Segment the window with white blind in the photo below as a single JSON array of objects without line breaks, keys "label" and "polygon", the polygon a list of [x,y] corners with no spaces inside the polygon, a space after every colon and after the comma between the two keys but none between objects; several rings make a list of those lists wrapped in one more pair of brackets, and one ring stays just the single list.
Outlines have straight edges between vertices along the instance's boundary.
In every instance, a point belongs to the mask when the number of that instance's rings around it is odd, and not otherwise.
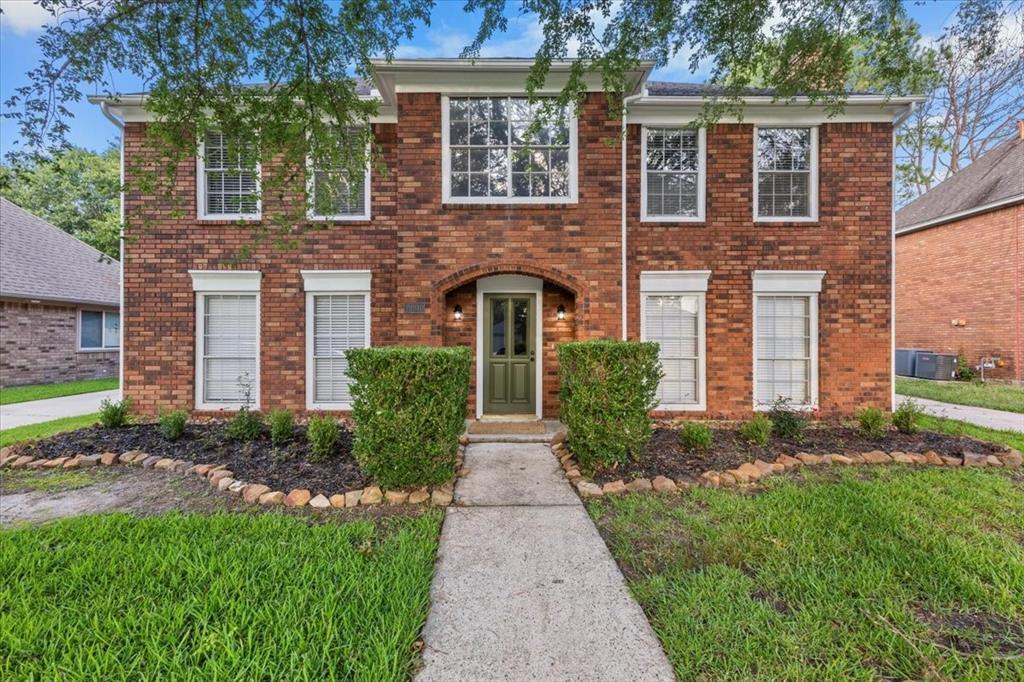
[{"label": "window with white blind", "polygon": [[[368,158],[364,172],[352,175],[343,168],[325,168],[314,165],[311,160],[308,165],[307,190],[309,204],[308,209],[310,218],[317,220],[368,220],[370,216],[370,166]],[[342,140],[343,143],[362,144],[363,138],[356,133]]]},{"label": "window with white blind", "polygon": [[664,375],[658,387],[659,410],[706,410],[706,375],[705,300],[709,271],[681,271],[677,272],[646,272],[641,274],[641,339],[659,343],[659,357]]},{"label": "window with white blind", "polygon": [[228,408],[246,405],[255,407],[258,402],[258,379],[259,325],[258,296],[254,294],[225,294],[200,294],[200,350],[201,358],[200,377],[201,405],[208,408],[219,406]]},{"label": "window with white blind", "polygon": [[345,354],[349,349],[370,347],[370,273],[366,271],[303,271],[306,292],[307,324],[307,409],[351,410],[350,379],[348,375],[348,362]]},{"label": "window with white blind", "polygon": [[705,197],[705,129],[645,127],[643,131],[641,155],[644,161],[641,190],[641,219],[646,220],[677,221],[700,221],[704,219]]},{"label": "window with white blind", "polygon": [[755,271],[753,275],[754,285],[754,406],[759,409],[766,409],[779,399],[785,400],[790,407],[809,408],[817,405],[818,347],[818,298],[824,272]]},{"label": "window with white blind", "polygon": [[754,209],[755,219],[765,221],[817,220],[817,198],[818,166],[817,128],[792,128],[756,127],[755,131],[754,190]]},{"label": "window with white blind", "polygon": [[197,158],[197,187],[200,219],[251,219],[260,217],[261,205],[259,192],[260,165],[257,150],[248,146],[232,144],[227,136],[217,131],[206,131]]},{"label": "window with white blind", "polygon": [[568,203],[576,200],[576,119],[567,111],[561,121],[554,116],[536,128],[531,128],[542,112],[543,101],[531,104],[525,97],[444,97],[442,103],[443,201],[453,203]]}]

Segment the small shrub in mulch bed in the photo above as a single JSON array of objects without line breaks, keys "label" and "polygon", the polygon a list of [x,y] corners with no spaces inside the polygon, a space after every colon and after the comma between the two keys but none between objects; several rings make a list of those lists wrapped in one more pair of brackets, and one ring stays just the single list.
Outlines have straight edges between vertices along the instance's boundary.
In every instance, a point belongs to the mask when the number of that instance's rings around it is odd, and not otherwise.
[{"label": "small shrub in mulch bed", "polygon": [[309,489],[315,492],[334,493],[361,488],[371,484],[371,480],[352,456],[352,434],[345,425],[339,426],[339,437],[333,455],[323,461],[310,461],[311,450],[306,438],[306,426],[296,425],[293,438],[284,445],[274,446],[266,429],[254,440],[240,442],[228,436],[228,422],[212,421],[188,424],[179,439],[169,442],[161,433],[159,424],[148,423],[110,429],[97,426],[59,434],[44,439],[15,446],[16,450],[40,458],[55,458],[73,453],[92,454],[141,450],[151,455],[186,460],[198,464],[224,464],[241,480],[260,482],[274,490]]},{"label": "small shrub in mulch bed", "polygon": [[799,442],[771,436],[766,447],[754,445],[740,433],[740,425],[715,425],[711,446],[703,450],[686,451],[679,443],[679,429],[682,425],[662,424],[658,426],[638,461],[593,472],[593,482],[600,484],[621,479],[642,478],[651,479],[660,475],[675,479],[695,478],[707,471],[725,471],[758,459],[772,463],[779,455],[801,453],[820,454],[880,451],[926,452],[933,451],[940,455],[962,456],[965,451],[980,454],[998,454],[1008,451],[1003,446],[970,438],[923,431],[908,435],[888,429],[880,439],[864,438],[856,428],[841,424],[824,423],[808,426]]}]

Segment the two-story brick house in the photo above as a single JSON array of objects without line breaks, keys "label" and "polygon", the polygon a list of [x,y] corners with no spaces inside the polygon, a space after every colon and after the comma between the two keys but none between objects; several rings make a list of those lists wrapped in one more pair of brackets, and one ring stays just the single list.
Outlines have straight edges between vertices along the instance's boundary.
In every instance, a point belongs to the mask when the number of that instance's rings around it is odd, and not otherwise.
[{"label": "two-story brick house", "polygon": [[[660,391],[661,411],[699,416],[741,417],[783,395],[797,405],[845,415],[864,405],[891,406],[892,292],[892,140],[894,120],[908,110],[913,99],[852,95],[843,113],[830,118],[819,105],[774,102],[768,92],[745,98],[743,120],[725,119],[707,129],[691,128],[709,90],[703,86],[648,81],[649,67],[634,72],[626,121],[612,117],[598,77],[575,115],[526,139],[533,111],[523,96],[530,60],[409,60],[378,64],[363,94],[381,99],[372,130],[387,172],[368,169],[364,181],[333,195],[331,215],[311,216],[322,229],[301,231],[301,247],[283,250],[253,241],[252,224],[284,210],[271,196],[253,202],[243,196],[272,166],[227,164],[216,133],[199,141],[196,161],[179,164],[175,186],[195,199],[196,214],[180,217],[154,197],[129,189],[124,202],[128,224],[147,223],[126,245],[124,257],[124,389],[141,411],[187,406],[199,412],[237,408],[247,393],[260,409],[345,410],[350,406],[343,349],[370,344],[468,345],[475,355],[469,414],[554,416],[558,413],[557,344],[570,339],[617,338],[659,341],[665,373]],[[96,101],[122,125],[126,181],[153,155],[142,96]],[[555,64],[547,85],[553,93],[564,85],[567,64]],[[243,245],[254,245],[246,261],[236,261]]]}]

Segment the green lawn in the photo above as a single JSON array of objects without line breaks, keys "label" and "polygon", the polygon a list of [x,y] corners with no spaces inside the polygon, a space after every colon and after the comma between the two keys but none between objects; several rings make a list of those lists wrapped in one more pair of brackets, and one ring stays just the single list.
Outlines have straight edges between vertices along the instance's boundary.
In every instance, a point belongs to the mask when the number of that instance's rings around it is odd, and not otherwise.
[{"label": "green lawn", "polygon": [[98,413],[90,414],[64,418],[2,430],[0,430],[0,447],[4,447],[21,441],[45,437],[61,432],[73,430],[92,425],[98,421]]},{"label": "green lawn", "polygon": [[919,427],[923,430],[935,431],[955,435],[963,435],[1008,446],[1024,453],[1024,433],[1010,430],[998,430],[976,425],[963,421],[928,415],[922,415],[919,419]]},{"label": "green lawn", "polygon": [[901,395],[930,399],[957,404],[975,406],[1019,413],[1024,413],[1024,388],[1005,385],[964,382],[942,382],[896,377],[896,392]]},{"label": "green lawn", "polygon": [[898,679],[1005,680],[1024,677],[1024,482],[1004,472],[893,467],[834,469],[827,473],[806,473],[807,480],[766,479],[764,491],[754,494],[700,488],[681,496],[630,495],[589,501],[588,506],[666,650],[679,679],[850,680]]},{"label": "green lawn", "polygon": [[118,378],[109,378],[93,379],[54,384],[47,384],[13,387],[0,389],[0,406],[29,401],[74,395],[93,392],[118,389]]},{"label": "green lawn", "polygon": [[0,531],[0,679],[397,680],[408,680],[416,659],[415,644],[429,607],[429,590],[442,514],[433,510],[419,518],[395,517],[381,522],[319,523],[283,514],[168,515],[140,518],[119,514],[78,517],[39,526]]}]

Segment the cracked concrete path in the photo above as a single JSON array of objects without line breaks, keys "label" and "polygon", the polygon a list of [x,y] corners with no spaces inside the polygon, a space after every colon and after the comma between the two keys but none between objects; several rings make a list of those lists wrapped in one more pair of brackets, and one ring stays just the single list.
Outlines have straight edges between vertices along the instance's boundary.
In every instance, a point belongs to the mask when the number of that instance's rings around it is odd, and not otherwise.
[{"label": "cracked concrete path", "polygon": [[565,479],[547,444],[480,443],[468,446],[464,459],[468,474],[455,485],[456,505],[447,510],[431,594],[433,602],[424,631],[424,666],[416,678],[419,682],[507,680],[675,680],[670,665],[640,607],[629,594],[622,575],[580,501]]}]

